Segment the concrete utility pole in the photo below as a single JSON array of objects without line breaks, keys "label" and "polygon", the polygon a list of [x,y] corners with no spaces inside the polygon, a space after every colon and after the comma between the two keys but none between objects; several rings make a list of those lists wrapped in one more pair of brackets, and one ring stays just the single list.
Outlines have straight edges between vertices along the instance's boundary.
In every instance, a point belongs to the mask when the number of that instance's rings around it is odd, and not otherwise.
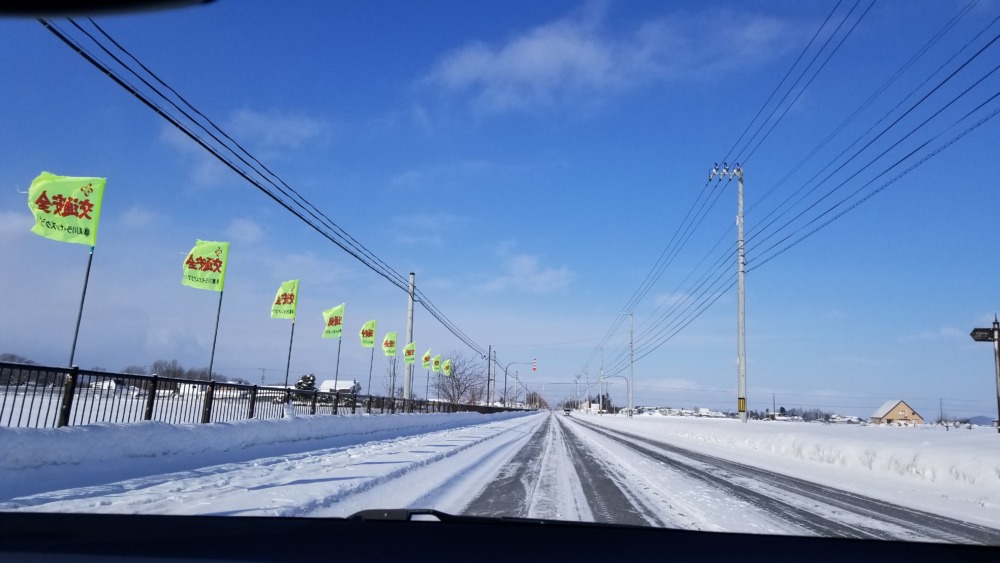
[{"label": "concrete utility pole", "polygon": [[633,380],[634,349],[633,342],[634,344],[633,319],[634,315],[632,311],[620,314],[627,314],[630,320],[629,331],[629,366],[628,389],[628,399],[629,403],[628,410],[628,416],[630,419],[633,415],[634,406],[633,401]]},{"label": "concrete utility pole", "polygon": [[[409,279],[407,327],[407,339],[406,344],[413,342],[413,322],[414,304],[415,282],[415,273],[409,273]],[[404,380],[404,401],[412,401],[412,384],[413,364],[408,362],[405,366],[406,372]]]},{"label": "concrete utility pole", "polygon": [[744,240],[744,229],[743,180],[743,172],[739,163],[730,168],[727,163],[723,163],[722,169],[716,164],[710,173],[709,181],[717,177],[736,177],[738,181],[738,207],[736,220],[738,231],[737,260],[738,282],[738,412],[739,418],[742,422],[747,423],[746,398],[746,386],[745,321],[745,287],[744,283],[745,271]]},{"label": "concrete utility pole", "polygon": [[599,414],[603,414],[604,409],[603,400],[604,381],[603,358],[603,347],[601,347],[601,355],[600,374],[599,397]]}]

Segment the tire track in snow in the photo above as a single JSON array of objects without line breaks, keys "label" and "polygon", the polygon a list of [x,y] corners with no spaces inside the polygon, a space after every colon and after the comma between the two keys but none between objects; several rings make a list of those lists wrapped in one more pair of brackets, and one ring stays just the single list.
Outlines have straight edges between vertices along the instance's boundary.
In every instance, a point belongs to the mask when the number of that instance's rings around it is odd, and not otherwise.
[{"label": "tire track in snow", "polygon": [[629,493],[629,488],[623,481],[622,477],[614,474],[608,466],[599,462],[599,458],[591,449],[584,445],[583,441],[569,429],[567,424],[554,415],[563,431],[572,462],[588,494],[587,500],[593,513],[595,522],[647,526],[663,527],[665,525],[633,495]]},{"label": "tire track in snow", "polygon": [[754,505],[775,517],[816,535],[869,539],[878,539],[882,537],[873,531],[824,518],[802,508],[783,501],[707,471],[703,468],[684,463],[662,453],[644,446],[638,442],[653,445],[660,449],[662,444],[630,434],[608,431],[590,423],[577,420],[575,422],[584,426],[595,432],[619,443],[670,468],[707,483],[737,498]]},{"label": "tire track in snow", "polygon": [[541,468],[541,461],[546,439],[550,430],[551,417],[546,417],[545,421],[539,426],[526,444],[505,466],[480,494],[475,497],[461,513],[468,515],[495,517],[528,517],[529,493],[539,479]]},{"label": "tire track in snow", "polygon": [[57,492],[52,494],[57,500],[33,505],[29,509],[35,511],[111,512],[124,513],[271,515],[302,516],[391,482],[418,469],[432,465],[478,447],[489,450],[491,439],[500,447],[512,441],[523,440],[524,428],[532,428],[540,422],[537,417],[527,416],[498,422],[473,425],[398,439],[367,443],[331,454],[324,452],[305,454],[293,460],[286,458],[268,458],[222,467],[204,468],[208,475],[189,477],[166,483],[161,477],[154,477],[148,487],[136,482],[130,490],[111,492],[92,490],[89,497],[58,500]]},{"label": "tire track in snow", "polygon": [[[827,536],[855,537],[879,539],[928,540],[995,545],[1000,544],[1000,530],[974,524],[907,507],[713,456],[696,452],[626,432],[609,430],[590,423],[577,420],[579,424],[680,471],[714,484],[742,498],[762,501],[761,507],[808,530]],[[656,447],[658,451],[647,448],[640,444]]]}]

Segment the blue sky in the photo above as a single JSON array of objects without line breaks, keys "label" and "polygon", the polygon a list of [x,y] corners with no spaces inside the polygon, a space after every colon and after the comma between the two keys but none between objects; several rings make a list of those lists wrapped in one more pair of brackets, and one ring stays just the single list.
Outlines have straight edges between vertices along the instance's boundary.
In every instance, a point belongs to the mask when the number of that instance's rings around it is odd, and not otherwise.
[{"label": "blue sky", "polygon": [[[838,154],[871,144],[783,218],[788,220],[835,186],[844,186],[760,248],[747,242],[747,368],[750,409],[797,405],[867,415],[889,398],[904,397],[926,416],[936,416],[940,399],[953,415],[995,414],[992,350],[968,338],[971,328],[990,324],[997,307],[998,252],[989,243],[1000,198],[995,167],[1000,119],[989,120],[816,234],[766,264],[766,247],[857,189],[862,197],[999,107],[995,99],[963,121],[961,117],[998,91],[996,43],[881,137],[875,135],[997,34],[997,1],[959,2],[878,2],[845,34],[870,2],[816,2],[311,2],[287,8],[268,2],[220,2],[188,9],[94,18],[115,39],[397,272],[415,272],[418,287],[479,346],[494,345],[502,362],[539,362],[509,367],[554,403],[573,394],[576,373],[596,380],[601,354],[623,376],[624,325],[604,336],[705,190],[725,190],[634,311],[637,340],[648,354],[635,364],[636,403],[733,409],[736,389],[736,292],[732,289],[658,349],[649,329],[658,306],[683,301],[726,245],[735,249],[735,184],[705,184],[712,164],[723,159],[813,37],[843,43],[809,85],[793,88],[775,126],[744,163],[748,238],[780,204],[838,167]],[[173,357],[188,367],[208,365],[217,295],[180,286],[180,263],[197,238],[232,242],[215,368],[228,376],[272,382],[283,380],[289,323],[268,318],[269,304],[283,279],[301,278],[300,309],[291,372],[329,376],[336,358],[336,344],[320,338],[323,309],[346,302],[341,374],[366,379],[369,359],[355,336],[363,321],[378,318],[379,330],[405,333],[406,295],[274,204],[77,55],[33,19],[0,20],[0,255],[7,267],[0,279],[0,349],[51,364],[67,361],[86,260],[86,248],[33,236],[24,192],[38,172],[109,178],[77,354],[80,366],[116,369]],[[417,350],[471,352],[421,308],[416,309]],[[841,130],[837,128],[960,11],[956,24]],[[983,76],[983,81],[908,138],[906,134]],[[625,383],[612,377],[611,396],[624,401]],[[878,179],[891,164],[930,139],[926,146]],[[385,371],[385,358],[375,358],[376,381]],[[415,388],[422,394],[423,373],[417,369]]]}]

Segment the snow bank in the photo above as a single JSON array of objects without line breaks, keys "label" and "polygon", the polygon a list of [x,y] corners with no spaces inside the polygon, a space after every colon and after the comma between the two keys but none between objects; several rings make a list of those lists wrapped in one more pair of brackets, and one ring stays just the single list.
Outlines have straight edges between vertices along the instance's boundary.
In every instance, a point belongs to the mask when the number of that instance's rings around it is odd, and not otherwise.
[{"label": "snow bank", "polygon": [[285,446],[306,441],[327,441],[331,438],[350,438],[339,443],[352,443],[414,434],[487,422],[520,416],[525,413],[501,413],[490,415],[471,413],[449,414],[412,414],[341,416],[305,416],[272,420],[252,420],[224,423],[174,425],[158,422],[119,424],[106,423],[53,429],[0,428],[0,473],[49,466],[101,464],[107,462],[119,462],[124,458],[160,458],[236,451],[277,444]]},{"label": "snow bank", "polygon": [[994,428],[950,429],[937,426],[900,427],[823,424],[818,423],[754,421],[744,424],[732,419],[712,419],[660,416],[639,416],[632,419],[618,416],[588,416],[581,419],[717,456],[789,474],[920,508],[939,510],[950,503],[949,512],[968,517],[967,506],[976,507],[981,521],[1000,521],[1000,436]]}]

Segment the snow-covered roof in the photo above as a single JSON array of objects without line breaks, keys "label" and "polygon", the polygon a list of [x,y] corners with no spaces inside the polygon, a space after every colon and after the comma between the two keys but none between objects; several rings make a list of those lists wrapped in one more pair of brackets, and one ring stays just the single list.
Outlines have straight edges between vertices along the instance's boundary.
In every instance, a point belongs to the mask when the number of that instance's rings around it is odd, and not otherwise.
[{"label": "snow-covered roof", "polygon": [[886,401],[881,407],[880,407],[872,414],[872,418],[883,418],[890,413],[891,410],[897,405],[904,401],[897,399]]}]

